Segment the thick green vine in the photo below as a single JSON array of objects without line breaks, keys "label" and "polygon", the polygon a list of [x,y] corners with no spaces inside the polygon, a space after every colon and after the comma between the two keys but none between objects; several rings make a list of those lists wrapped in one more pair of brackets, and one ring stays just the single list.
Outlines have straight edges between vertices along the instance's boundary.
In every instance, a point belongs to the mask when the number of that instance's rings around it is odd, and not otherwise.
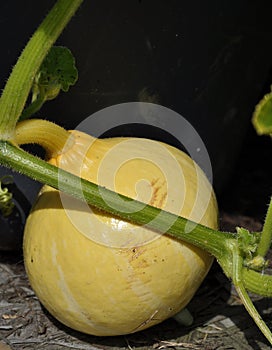
[{"label": "thick green vine", "polygon": [[58,0],[44,20],[32,36],[19,58],[7,82],[4,90],[0,99],[0,131],[1,139],[6,140],[11,139],[17,122],[23,110],[33,84],[33,81],[38,71],[48,52],[82,2],[84,0]]}]

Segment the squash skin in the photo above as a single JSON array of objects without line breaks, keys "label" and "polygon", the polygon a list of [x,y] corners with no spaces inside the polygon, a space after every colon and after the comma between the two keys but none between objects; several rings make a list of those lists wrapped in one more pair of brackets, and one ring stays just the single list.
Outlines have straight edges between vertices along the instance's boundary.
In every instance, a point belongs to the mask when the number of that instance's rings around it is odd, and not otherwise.
[{"label": "squash skin", "polygon": [[[187,305],[205,277],[214,259],[210,255],[198,248],[118,219],[93,209],[91,212],[77,200],[68,198],[48,186],[44,186],[27,220],[24,237],[24,255],[26,270],[32,287],[42,304],[56,319],[75,330],[98,336],[108,336],[132,333],[153,326],[174,315]],[[209,183],[205,176],[187,155],[172,147],[155,141],[132,138],[114,138],[102,140],[96,140],[85,134],[72,130],[75,141],[64,153],[50,160],[50,162],[85,178],[134,198],[139,191],[141,200],[176,213],[213,228],[217,227],[218,214],[216,200]],[[182,169],[185,194],[183,199],[186,205],[171,205],[177,198],[166,199],[170,191],[169,186],[176,186],[179,181],[166,183],[163,171],[154,165],[154,161],[168,163],[167,157],[161,161],[160,147],[164,147]],[[121,161],[115,174],[115,183],[112,183],[110,172],[106,172],[104,167],[121,157]],[[136,156],[150,151],[154,155],[153,162]],[[204,211],[200,208],[193,209],[197,197],[199,207],[206,202],[208,193],[211,196]],[[135,189],[135,184],[144,178],[149,181],[141,183],[142,187]],[[201,179],[197,185],[196,170]],[[117,151],[116,156],[110,153],[115,147]],[[123,163],[123,156],[130,160]],[[197,215],[202,210],[200,221]],[[173,196],[179,195],[174,189]],[[82,166],[75,167],[76,162]],[[113,240],[107,238],[114,235]],[[182,175],[177,172],[176,177]],[[84,146],[91,144],[90,148]],[[105,231],[106,237],[103,241]]]}]

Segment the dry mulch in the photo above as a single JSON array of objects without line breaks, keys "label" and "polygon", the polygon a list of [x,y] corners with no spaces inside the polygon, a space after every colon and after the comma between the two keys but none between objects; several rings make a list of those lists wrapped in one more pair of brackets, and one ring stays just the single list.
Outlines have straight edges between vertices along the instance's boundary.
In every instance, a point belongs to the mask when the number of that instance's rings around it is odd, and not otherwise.
[{"label": "dry mulch", "polygon": [[[125,336],[101,338],[82,334],[67,328],[51,317],[40,304],[30,287],[24,269],[23,259],[21,253],[0,253],[0,350],[25,350],[40,349],[49,350],[80,349],[84,350],[119,349],[175,349],[228,350],[232,349],[243,350],[267,350],[271,348],[245,310],[230,282],[222,272],[219,266],[215,263],[203,284],[188,307],[195,319],[193,326],[185,328],[172,319],[145,331]],[[252,160],[252,155],[249,151],[256,148],[256,143],[246,145],[246,149],[241,156],[241,163],[236,172],[240,174],[231,190],[220,199],[221,215],[221,227],[225,230],[234,231],[236,226],[242,226],[254,231],[261,229],[267,199],[272,190],[268,168],[263,167],[264,161],[271,158],[272,149],[261,155],[257,153],[256,158]],[[256,306],[267,324],[272,328],[272,304],[270,299],[252,296]],[[265,149],[272,144],[265,141]],[[263,146],[263,141],[257,141],[258,146]],[[256,178],[259,183],[256,187]]]}]

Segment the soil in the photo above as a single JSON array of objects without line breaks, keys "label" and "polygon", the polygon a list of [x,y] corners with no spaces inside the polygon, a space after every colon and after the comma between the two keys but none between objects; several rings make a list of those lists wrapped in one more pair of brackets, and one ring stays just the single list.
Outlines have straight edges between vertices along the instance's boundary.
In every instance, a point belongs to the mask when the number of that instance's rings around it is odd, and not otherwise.
[{"label": "soil", "polygon": [[[119,349],[192,349],[211,350],[215,349],[266,350],[271,348],[247,313],[230,281],[226,278],[216,262],[188,308],[194,316],[194,324],[189,327],[183,327],[174,320],[170,319],[148,330],[125,336],[101,338],[82,334],[67,328],[51,317],[40,304],[30,287],[25,273],[22,255],[20,252],[12,253],[0,253],[0,350],[25,350],[40,349],[49,350],[80,349],[84,350]],[[253,231],[260,230],[269,198],[272,191],[272,184],[270,180],[269,165],[272,149],[271,140],[264,137],[260,138],[255,136],[251,129],[240,158],[231,183],[224,193],[220,195],[219,200],[221,228],[225,230],[235,231],[235,227],[242,226]],[[252,295],[255,305],[270,328],[272,328],[272,304],[271,300]],[[268,268],[266,272],[272,274],[272,269]]]}]

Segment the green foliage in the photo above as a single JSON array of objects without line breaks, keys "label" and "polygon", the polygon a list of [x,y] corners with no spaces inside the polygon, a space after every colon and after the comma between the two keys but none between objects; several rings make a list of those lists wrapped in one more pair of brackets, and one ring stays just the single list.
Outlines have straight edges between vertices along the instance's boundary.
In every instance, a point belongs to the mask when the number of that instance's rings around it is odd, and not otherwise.
[{"label": "green foliage", "polygon": [[251,259],[254,253],[256,252],[258,244],[259,238],[256,234],[250,232],[246,229],[237,227],[238,240],[238,244],[240,251],[245,258],[247,259]]},{"label": "green foliage", "polygon": [[67,92],[70,86],[74,85],[77,80],[78,76],[77,70],[75,66],[75,60],[71,52],[68,48],[64,47],[57,46],[53,46],[46,57],[41,66],[38,74],[36,78],[35,84],[38,89],[43,89],[46,95],[48,100],[55,98],[61,90]]},{"label": "green foliage", "polygon": [[257,233],[253,232],[249,232],[247,229],[238,227],[237,230],[238,242],[238,246],[240,251],[240,255],[243,257],[244,263],[245,266],[249,267],[254,270],[259,271],[263,270],[267,265],[268,263],[263,256],[257,254],[257,251],[260,240],[261,234],[260,232]]},{"label": "green foliage", "polygon": [[272,92],[271,92],[267,94],[263,97],[263,98],[258,104],[255,109],[252,120],[253,126],[255,127],[256,131],[259,135],[272,135]]},{"label": "green foliage", "polygon": [[32,88],[32,100],[30,105],[25,108],[20,118],[20,120],[26,119],[30,117],[39,110],[46,101],[56,98],[61,91],[67,92],[71,86],[75,84],[78,78],[78,72],[75,64],[75,60],[71,52],[68,48],[59,46],[53,46],[45,58],[37,74],[36,74]]}]

